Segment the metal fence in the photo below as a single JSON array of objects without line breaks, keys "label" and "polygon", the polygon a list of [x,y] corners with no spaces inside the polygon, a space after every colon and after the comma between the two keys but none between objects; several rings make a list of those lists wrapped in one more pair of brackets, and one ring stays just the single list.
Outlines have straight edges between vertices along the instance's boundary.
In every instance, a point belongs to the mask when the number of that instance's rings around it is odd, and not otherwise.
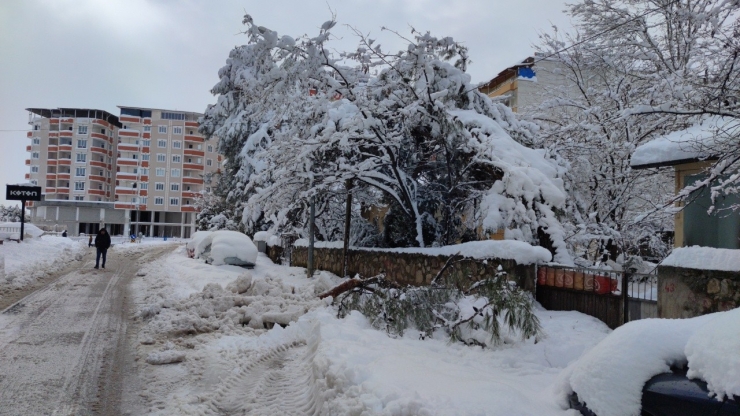
[{"label": "metal fence", "polygon": [[575,310],[596,317],[613,329],[628,321],[650,317],[657,317],[657,274],[636,274],[598,269],[564,267],[560,266],[539,266],[537,272],[536,299],[548,310]]}]

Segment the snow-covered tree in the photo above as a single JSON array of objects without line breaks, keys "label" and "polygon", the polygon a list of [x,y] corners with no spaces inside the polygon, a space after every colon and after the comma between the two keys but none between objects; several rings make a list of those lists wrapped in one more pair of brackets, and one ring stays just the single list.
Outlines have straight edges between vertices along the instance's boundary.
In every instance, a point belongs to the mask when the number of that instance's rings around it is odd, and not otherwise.
[{"label": "snow-covered tree", "polygon": [[[301,232],[306,229],[309,200],[315,199],[319,213],[335,218],[342,208],[340,195],[352,192],[358,199],[358,204],[387,206],[385,243],[389,245],[414,245],[447,244],[480,237],[480,233],[505,229],[507,237],[534,242],[543,236],[563,260],[567,260],[562,231],[553,210],[564,205],[560,168],[542,152],[526,148],[513,138],[532,137],[534,125],[519,122],[505,106],[493,102],[476,90],[465,71],[468,62],[467,49],[449,38],[438,38],[412,31],[413,38],[403,50],[387,54],[373,40],[358,34],[360,45],[356,51],[332,55],[327,44],[334,21],[326,22],[316,37],[291,38],[253,24],[249,15],[245,19],[249,44],[233,49],[213,93],[219,95],[217,103],[206,111],[202,127],[204,134],[221,138],[220,150],[231,164],[224,172],[229,191],[224,200],[241,208],[241,220],[251,231],[263,226]],[[337,227],[325,224],[326,237],[337,235]]]},{"label": "snow-covered tree", "polygon": [[[605,241],[612,238],[622,250],[634,250],[648,242],[659,251],[662,245],[657,231],[665,228],[671,219],[664,214],[636,222],[635,218],[646,218],[641,213],[656,211],[671,195],[672,182],[665,171],[634,171],[629,168],[629,158],[636,146],[672,131],[684,129],[705,114],[738,117],[738,1],[710,0],[589,0],[570,5],[567,12],[576,20],[576,33],[570,36],[544,35],[541,51],[562,63],[561,70],[571,85],[552,91],[554,98],[545,103],[538,115],[544,122],[544,143],[553,147],[571,163],[567,183],[572,199],[568,211],[571,216],[570,238],[577,243],[593,238]],[[722,141],[726,148],[717,148],[714,154],[720,158],[705,184],[724,178],[719,186],[726,192],[737,192],[738,141]]]},{"label": "snow-covered tree", "polygon": [[22,213],[21,207],[17,205],[11,206],[5,206],[0,204],[0,222],[20,222]]}]

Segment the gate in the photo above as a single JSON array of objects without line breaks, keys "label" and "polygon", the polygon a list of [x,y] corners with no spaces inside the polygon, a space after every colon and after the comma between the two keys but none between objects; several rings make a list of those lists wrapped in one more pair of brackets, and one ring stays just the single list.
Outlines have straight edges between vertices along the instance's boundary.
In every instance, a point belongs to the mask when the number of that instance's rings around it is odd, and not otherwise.
[{"label": "gate", "polygon": [[283,264],[292,265],[291,261],[294,242],[299,238],[299,234],[282,234],[281,236],[282,248],[282,252]]},{"label": "gate", "polygon": [[657,317],[657,274],[634,274],[597,269],[562,267],[564,266],[539,266],[537,272],[536,300],[548,310],[575,310],[597,318],[613,329],[628,321],[650,317]]}]

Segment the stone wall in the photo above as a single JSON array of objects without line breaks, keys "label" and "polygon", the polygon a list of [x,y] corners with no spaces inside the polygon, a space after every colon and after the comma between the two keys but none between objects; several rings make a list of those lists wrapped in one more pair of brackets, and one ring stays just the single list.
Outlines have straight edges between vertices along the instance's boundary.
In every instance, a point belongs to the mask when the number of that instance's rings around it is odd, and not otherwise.
[{"label": "stone wall", "polygon": [[691,269],[666,266],[658,266],[658,313],[661,318],[689,318],[714,312],[730,310],[740,306],[740,272],[731,272]]},{"label": "stone wall", "polygon": [[[363,277],[370,277],[384,272],[387,278],[400,284],[420,286],[429,284],[448,259],[448,256],[437,256],[415,253],[402,253],[386,251],[362,250],[350,249],[348,258],[348,273],[351,277],[357,274]],[[505,260],[489,259],[485,260],[468,259],[455,264],[446,271],[446,275],[471,276],[478,278],[495,275],[499,264],[507,273],[510,280],[514,281],[522,288],[534,293],[536,276],[534,265],[518,265],[514,260]],[[328,271],[341,276],[342,272],[342,258],[343,250],[339,248],[314,248],[314,261],[315,269]],[[291,258],[291,266],[307,267],[308,247],[293,247]]]},{"label": "stone wall", "polygon": [[266,246],[266,255],[276,264],[282,264],[283,260],[283,250],[282,246],[277,245],[273,246]]}]

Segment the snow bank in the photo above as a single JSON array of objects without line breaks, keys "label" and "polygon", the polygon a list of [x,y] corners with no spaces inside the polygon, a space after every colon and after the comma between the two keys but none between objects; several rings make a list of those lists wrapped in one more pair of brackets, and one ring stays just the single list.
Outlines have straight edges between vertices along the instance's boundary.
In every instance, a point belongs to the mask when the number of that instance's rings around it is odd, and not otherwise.
[{"label": "snow bank", "polygon": [[735,396],[736,399],[740,399],[740,308],[716,315],[718,315],[695,333],[688,341],[685,350],[689,365],[688,377],[702,379],[707,382],[709,390],[717,395],[718,399],[722,400],[726,396]]},{"label": "snow bank", "polygon": [[731,139],[722,132],[733,129],[737,129],[740,125],[737,121],[730,118],[716,117],[708,117],[695,125],[685,130],[677,131],[653,140],[636,148],[631,158],[631,166],[635,167],[640,166],[707,158],[713,156],[708,150],[717,148],[720,143]]},{"label": "snow bank", "polygon": [[732,271],[740,271],[740,250],[732,249],[725,249],[695,246],[687,247],[674,248],[671,253],[660,265],[703,270]]},{"label": "snow bank", "polygon": [[[6,235],[5,238],[18,238],[20,235],[20,229],[21,225],[20,222],[7,222],[3,223],[0,223],[0,235]],[[24,235],[37,238],[43,235],[44,231],[34,225],[30,223],[24,223]]]},{"label": "snow bank", "polygon": [[0,245],[0,257],[4,257],[5,269],[5,279],[0,282],[0,286],[9,285],[15,287],[21,287],[31,283],[47,275],[63,269],[70,262],[75,261],[81,257],[87,247],[87,243],[78,242],[68,238],[52,236],[43,236],[25,240],[21,243],[9,242]]},{"label": "snow bank", "polygon": [[[669,372],[672,365],[682,366],[688,363],[691,377],[701,376],[713,380],[709,390],[721,396],[727,394],[740,394],[740,357],[740,309],[687,319],[648,319],[631,322],[617,329],[589,352],[563,372],[555,389],[564,404],[568,395],[574,391],[589,408],[600,416],[640,415],[642,388],[650,378],[660,373]],[[734,334],[727,334],[734,329]]]},{"label": "snow bank", "polygon": [[[440,247],[417,248],[419,247],[383,249],[379,248],[351,247],[356,250],[404,253],[415,253],[433,256],[451,256],[457,254],[476,259],[508,259],[513,260],[520,264],[534,264],[552,261],[552,255],[547,249],[537,246],[533,246],[525,242],[513,240],[484,240]],[[315,248],[343,248],[343,242],[315,242]],[[295,242],[295,246],[307,247],[309,242],[305,239],[300,239]]]},{"label": "snow bank", "polygon": [[[194,248],[193,255],[196,258],[206,258],[206,260],[214,265],[221,265],[230,263],[229,258],[235,258],[242,262],[255,264],[257,259],[258,251],[256,247],[250,238],[244,234],[236,231],[224,230],[210,232],[200,232],[196,233],[191,241]],[[188,242],[188,250],[192,245]]]}]

